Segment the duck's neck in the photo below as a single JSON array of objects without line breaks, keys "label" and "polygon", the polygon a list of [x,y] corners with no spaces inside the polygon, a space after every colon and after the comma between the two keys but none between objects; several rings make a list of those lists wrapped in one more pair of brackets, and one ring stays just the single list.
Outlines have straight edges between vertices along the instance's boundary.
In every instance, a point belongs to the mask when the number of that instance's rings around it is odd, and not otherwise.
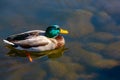
[{"label": "duck's neck", "polygon": [[63,40],[64,39],[63,36],[59,35],[54,38],[57,40]]},{"label": "duck's neck", "polygon": [[46,30],[45,35],[46,37],[50,38],[54,38],[59,35],[59,31],[57,30],[50,30],[52,31]]}]

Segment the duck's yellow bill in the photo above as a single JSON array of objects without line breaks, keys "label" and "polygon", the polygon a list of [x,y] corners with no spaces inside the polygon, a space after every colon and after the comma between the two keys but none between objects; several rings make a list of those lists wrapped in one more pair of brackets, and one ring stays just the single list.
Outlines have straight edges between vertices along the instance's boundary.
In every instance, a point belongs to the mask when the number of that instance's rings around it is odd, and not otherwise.
[{"label": "duck's yellow bill", "polygon": [[60,33],[63,34],[68,34],[70,32],[66,31],[68,30],[60,29]]}]

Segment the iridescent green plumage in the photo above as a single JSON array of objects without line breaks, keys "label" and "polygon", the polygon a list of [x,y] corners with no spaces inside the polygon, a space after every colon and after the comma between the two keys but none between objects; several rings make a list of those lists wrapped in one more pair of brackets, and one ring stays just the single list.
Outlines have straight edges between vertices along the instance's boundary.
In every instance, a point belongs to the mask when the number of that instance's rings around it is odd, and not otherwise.
[{"label": "iridescent green plumage", "polygon": [[59,26],[55,25],[51,25],[53,26],[49,26],[46,30],[45,36],[50,37],[48,38],[52,38],[58,35],[59,35],[60,31],[60,30]]}]

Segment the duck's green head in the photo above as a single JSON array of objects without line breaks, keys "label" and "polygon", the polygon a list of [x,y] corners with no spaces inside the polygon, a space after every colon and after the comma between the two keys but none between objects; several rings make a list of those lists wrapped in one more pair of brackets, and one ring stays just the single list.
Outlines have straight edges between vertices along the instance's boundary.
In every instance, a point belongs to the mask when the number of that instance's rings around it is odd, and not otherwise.
[{"label": "duck's green head", "polygon": [[46,30],[45,36],[49,37],[50,38],[56,37],[57,36],[61,33],[62,34],[68,34],[68,31],[66,30],[61,29],[58,25],[51,25],[53,26],[49,26]]}]

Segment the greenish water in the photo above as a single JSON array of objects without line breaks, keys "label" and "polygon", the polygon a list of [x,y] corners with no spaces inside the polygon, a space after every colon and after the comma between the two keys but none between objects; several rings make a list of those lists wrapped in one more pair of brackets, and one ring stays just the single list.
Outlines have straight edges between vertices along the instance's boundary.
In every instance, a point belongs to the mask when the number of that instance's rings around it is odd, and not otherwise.
[{"label": "greenish water", "polygon": [[[0,59],[0,76],[1,80],[119,80],[120,78],[119,73],[120,75],[120,9],[119,11],[120,5],[120,1],[118,0],[50,0],[52,1],[46,0],[31,0],[27,1],[23,0],[1,0],[0,3]],[[2,40],[3,39],[10,35],[30,30],[36,29],[40,29],[45,30],[48,26],[53,24],[57,24],[61,26],[63,28],[69,30],[70,33],[67,35],[62,35],[65,37],[66,43],[65,48],[66,50],[63,48],[56,50],[50,51],[43,53],[43,55],[37,54],[39,55],[33,54],[34,60],[32,63],[23,55],[21,55],[21,52],[11,51],[10,53],[10,49],[6,48],[5,45]]]}]

